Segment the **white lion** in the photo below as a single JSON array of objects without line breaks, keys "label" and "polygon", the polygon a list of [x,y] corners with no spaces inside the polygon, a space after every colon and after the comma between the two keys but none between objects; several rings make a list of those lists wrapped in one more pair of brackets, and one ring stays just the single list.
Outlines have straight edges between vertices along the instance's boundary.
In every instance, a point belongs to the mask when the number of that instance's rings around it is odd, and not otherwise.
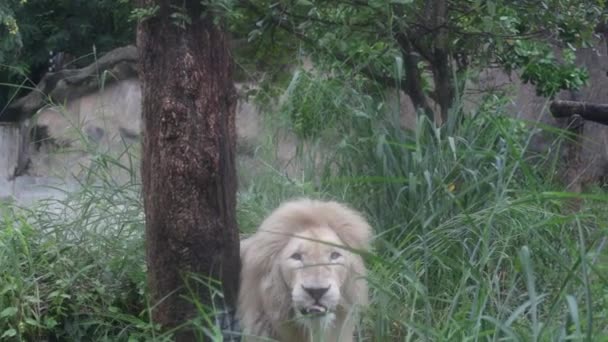
[{"label": "white lion", "polygon": [[285,342],[311,341],[316,338],[326,342],[352,341],[355,326],[357,309],[368,304],[368,290],[365,278],[366,270],[361,256],[354,252],[368,250],[371,237],[371,228],[364,218],[357,212],[339,203],[304,199],[284,203],[266,218],[255,234],[241,242],[241,253],[242,267],[237,312],[246,340],[266,340],[273,339]]}]

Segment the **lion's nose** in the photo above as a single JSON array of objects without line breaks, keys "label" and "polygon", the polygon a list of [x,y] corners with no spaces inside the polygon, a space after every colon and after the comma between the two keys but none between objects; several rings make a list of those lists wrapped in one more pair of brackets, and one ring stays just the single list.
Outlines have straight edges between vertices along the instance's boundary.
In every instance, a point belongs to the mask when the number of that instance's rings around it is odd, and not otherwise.
[{"label": "lion's nose", "polygon": [[330,288],[330,286],[323,288],[314,288],[306,287],[302,286],[302,287],[315,301],[319,301],[328,291]]}]

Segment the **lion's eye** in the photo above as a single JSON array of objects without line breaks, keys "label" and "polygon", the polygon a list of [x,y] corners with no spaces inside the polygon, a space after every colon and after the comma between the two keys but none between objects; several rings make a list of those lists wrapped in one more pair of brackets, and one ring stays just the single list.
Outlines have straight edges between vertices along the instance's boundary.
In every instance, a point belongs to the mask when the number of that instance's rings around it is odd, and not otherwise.
[{"label": "lion's eye", "polygon": [[299,253],[295,253],[291,255],[290,258],[296,260],[302,260],[302,255]]},{"label": "lion's eye", "polygon": [[331,260],[335,260],[341,257],[342,255],[340,253],[336,252],[332,252],[330,256]]}]

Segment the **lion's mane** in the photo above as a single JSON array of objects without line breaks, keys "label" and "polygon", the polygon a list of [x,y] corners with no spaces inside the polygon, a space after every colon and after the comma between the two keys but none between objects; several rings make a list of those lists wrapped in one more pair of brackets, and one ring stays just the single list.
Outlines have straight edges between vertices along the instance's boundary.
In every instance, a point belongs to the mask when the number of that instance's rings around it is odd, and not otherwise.
[{"label": "lion's mane", "polygon": [[[361,251],[368,250],[371,237],[371,228],[361,214],[338,202],[306,199],[299,199],[284,203],[268,216],[253,235],[241,242],[241,258],[242,262],[241,279],[237,309],[237,314],[245,335],[271,338],[280,340],[297,341],[306,338],[306,334],[298,329],[296,325],[283,324],[290,318],[290,311],[292,307],[290,291],[281,278],[277,256],[285,246],[291,237],[310,228],[322,226],[328,227],[335,232],[346,247]],[[350,310],[356,305],[365,306],[368,301],[368,288],[365,280],[366,270],[362,259],[358,254],[349,253],[351,260],[347,278],[341,290],[341,307]],[[344,322],[349,318],[342,315],[336,315],[335,326],[350,330],[351,336],[340,339],[347,341],[352,339],[353,322]]]}]

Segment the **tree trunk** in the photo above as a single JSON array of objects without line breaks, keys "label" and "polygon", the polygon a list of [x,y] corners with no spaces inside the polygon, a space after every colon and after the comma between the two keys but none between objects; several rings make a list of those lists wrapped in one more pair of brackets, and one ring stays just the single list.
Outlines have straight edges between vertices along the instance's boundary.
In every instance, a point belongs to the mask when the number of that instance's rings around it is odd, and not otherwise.
[{"label": "tree trunk", "polygon": [[406,76],[406,80],[404,86],[404,90],[408,95],[417,111],[421,109],[431,122],[434,122],[434,112],[428,102],[425,93],[424,95],[422,77],[418,68],[419,59],[417,54],[413,51],[413,47],[409,37],[405,33],[399,32],[395,36],[403,56],[403,60]]},{"label": "tree trunk", "polygon": [[435,60],[432,63],[432,67],[435,86],[436,101],[440,108],[442,123],[446,123],[448,120],[449,110],[453,107],[455,93],[454,90],[455,85],[452,78],[452,69],[450,65],[451,61],[449,56],[443,49],[436,49],[434,53]]},{"label": "tree trunk", "polygon": [[[195,306],[184,295],[206,305],[217,304],[212,298],[212,290],[203,284],[188,281],[188,272],[196,273],[202,279],[209,277],[221,281],[225,304],[230,308],[234,308],[240,270],[239,243],[235,217],[236,177],[234,164],[235,138],[235,107],[236,95],[231,77],[231,63],[227,37],[220,24],[215,24],[212,11],[206,11],[200,0],[138,0],[141,8],[159,7],[153,16],[145,18],[138,24],[137,37],[142,88],[143,151],[142,174],[147,246],[148,280],[154,307],[152,319],[166,328],[174,328],[196,315]],[[193,341],[196,337],[193,329],[181,329],[175,336],[177,341]]]},{"label": "tree trunk", "polygon": [[448,52],[449,48],[448,46],[449,42],[448,31],[446,26],[448,15],[448,2],[445,0],[431,0],[426,2],[425,15],[428,23],[432,24],[433,38],[431,45],[429,62],[432,70],[434,82],[436,98],[435,99],[440,108],[442,123],[447,123],[449,111],[453,105],[455,93],[454,90],[455,85],[452,78],[451,57]]}]

